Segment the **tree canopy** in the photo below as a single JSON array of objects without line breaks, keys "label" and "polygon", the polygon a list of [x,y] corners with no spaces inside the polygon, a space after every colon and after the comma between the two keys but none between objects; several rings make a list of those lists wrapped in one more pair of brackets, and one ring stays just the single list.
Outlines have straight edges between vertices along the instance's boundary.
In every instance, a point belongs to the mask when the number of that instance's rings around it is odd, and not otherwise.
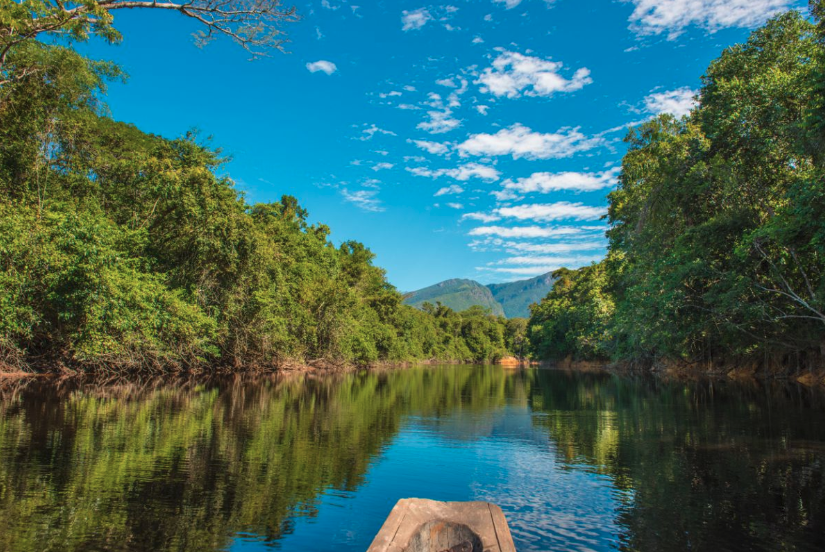
[{"label": "tree canopy", "polygon": [[535,353],[545,357],[562,356],[628,359],[669,357],[693,362],[743,358],[772,358],[788,366],[820,363],[825,355],[825,168],[823,153],[823,59],[822,2],[813,2],[812,13],[819,18],[815,24],[795,11],[773,18],[741,44],[728,48],[707,68],[694,110],[681,120],[664,114],[629,131],[618,188],[609,194],[609,254],[604,262],[567,274],[549,296],[532,311],[531,334]]},{"label": "tree canopy", "polygon": [[[329,227],[309,222],[307,211],[287,192],[277,202],[249,204],[231,179],[216,172],[225,159],[195,132],[170,140],[109,118],[103,101],[107,83],[122,76],[119,68],[109,63],[90,60],[63,45],[25,39],[10,45],[4,68],[8,77],[0,92],[0,365],[62,365],[89,370],[269,366],[317,360],[357,363],[424,359],[490,361],[504,355],[517,340],[506,320],[477,309],[459,313],[439,306],[425,312],[403,305],[402,296],[387,280],[384,270],[373,264],[374,256],[366,246],[353,240],[336,246],[329,239]],[[17,4],[38,26],[41,17],[58,17],[63,31],[82,39],[93,31],[116,39],[106,2],[78,3],[78,19],[59,18],[67,4]],[[278,3],[228,2],[211,4],[225,10],[234,5],[274,6]],[[25,35],[25,28],[3,26],[5,37]]]}]

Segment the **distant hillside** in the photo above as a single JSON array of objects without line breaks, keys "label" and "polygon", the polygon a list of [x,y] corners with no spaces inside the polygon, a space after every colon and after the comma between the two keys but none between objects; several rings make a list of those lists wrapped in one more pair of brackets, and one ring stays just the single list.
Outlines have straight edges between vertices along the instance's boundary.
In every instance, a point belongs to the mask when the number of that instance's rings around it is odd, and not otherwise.
[{"label": "distant hillside", "polygon": [[494,299],[490,289],[472,280],[462,279],[451,279],[408,294],[405,298],[405,303],[420,308],[425,301],[434,304],[438,301],[456,311],[462,311],[474,305],[478,305],[488,309],[494,314],[504,316],[504,311],[501,305]]},{"label": "distant hillside", "polygon": [[554,281],[550,272],[530,279],[498,284],[491,284],[487,286],[490,290],[494,298],[503,308],[506,318],[530,317],[529,304],[540,302],[552,288]]},{"label": "distant hillside", "polygon": [[465,310],[471,306],[477,305],[490,310],[493,314],[505,316],[509,318],[529,317],[529,305],[542,299],[551,289],[554,281],[549,273],[526,280],[485,286],[472,280],[464,279],[452,279],[406,294],[405,303],[420,308],[424,302],[434,303],[439,302],[457,311]]}]

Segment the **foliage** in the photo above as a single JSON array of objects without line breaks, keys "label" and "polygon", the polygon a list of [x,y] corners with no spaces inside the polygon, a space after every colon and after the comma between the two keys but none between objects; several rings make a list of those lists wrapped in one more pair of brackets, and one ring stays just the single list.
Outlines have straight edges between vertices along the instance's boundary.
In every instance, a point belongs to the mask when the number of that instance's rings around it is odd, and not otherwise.
[{"label": "foliage", "polygon": [[[609,195],[610,253],[599,269],[588,267],[571,276],[573,288],[556,290],[534,312],[530,331],[539,356],[613,357],[627,359],[664,357],[707,362],[722,358],[795,358],[804,364],[819,362],[825,352],[825,160],[822,156],[822,77],[824,46],[816,26],[795,11],[774,18],[752,34],[746,43],[729,48],[708,67],[695,109],[680,121],[666,114],[630,130],[618,188]],[[615,305],[615,314],[607,321],[602,310],[586,308],[594,301],[591,294],[576,295],[579,288],[607,289]],[[593,328],[599,328],[599,339],[600,347],[594,347]]]},{"label": "foliage", "polygon": [[271,544],[288,534],[299,516],[316,516],[327,488],[354,491],[363,484],[374,460],[393,440],[410,415],[435,420],[443,412],[464,411],[478,415],[507,406],[508,397],[526,399],[521,376],[492,368],[442,367],[435,369],[416,367],[409,370],[353,373],[332,378],[238,379],[212,383],[177,382],[167,386],[132,384],[110,387],[90,385],[52,387],[34,382],[17,393],[0,393],[0,549],[5,551],[60,550],[223,550],[241,533],[256,534]]},{"label": "foliage", "polygon": [[84,41],[95,35],[109,42],[118,42],[122,37],[114,26],[114,11],[124,9],[146,9],[171,11],[194,20],[201,28],[195,35],[198,44],[204,44],[217,36],[226,36],[254,55],[262,55],[270,48],[282,49],[283,40],[280,28],[281,23],[296,21],[295,8],[282,8],[280,0],[188,0],[184,2],[158,2],[151,0],[78,0],[74,1],[48,0],[0,0],[0,84],[12,82],[41,71],[43,67],[35,63],[20,64],[20,57],[11,62],[15,49],[25,48],[37,39],[62,38],[74,41]]},{"label": "foliage", "polygon": [[604,267],[599,263],[576,271],[562,268],[551,274],[556,281],[552,290],[539,304],[533,306],[532,315],[527,325],[529,329],[529,339],[534,352],[540,358],[590,357],[603,358],[609,355],[609,348],[607,327],[614,310],[612,297],[605,291],[606,277]]},{"label": "foliage", "polygon": [[141,368],[165,369],[209,365],[269,365],[318,359],[357,363],[427,359],[490,361],[505,354],[505,320],[476,310],[458,314],[444,308],[431,316],[402,304],[402,296],[387,281],[383,270],[373,265],[374,256],[362,243],[331,244],[327,226],[308,222],[308,214],[291,195],[269,204],[248,204],[229,178],[217,175],[222,155],[192,133],[171,141],[108,118],[101,99],[107,81],[122,76],[113,65],[89,60],[64,47],[28,42],[15,47],[8,57],[14,67],[35,61],[39,70],[3,85],[0,107],[0,329],[0,361],[19,364],[42,358],[94,369]]}]

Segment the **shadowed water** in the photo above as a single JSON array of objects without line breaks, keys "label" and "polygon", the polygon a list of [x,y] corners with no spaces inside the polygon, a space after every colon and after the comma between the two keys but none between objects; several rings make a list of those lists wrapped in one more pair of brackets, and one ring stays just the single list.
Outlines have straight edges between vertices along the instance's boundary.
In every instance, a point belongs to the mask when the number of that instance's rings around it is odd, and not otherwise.
[{"label": "shadowed water", "polygon": [[405,497],[493,501],[504,509],[519,550],[825,550],[825,396],[798,386],[691,382],[539,370],[507,371],[497,367],[447,366],[329,377],[249,378],[215,381],[115,385],[31,382],[5,383],[0,393],[0,551],[83,550],[365,550],[397,499]]}]

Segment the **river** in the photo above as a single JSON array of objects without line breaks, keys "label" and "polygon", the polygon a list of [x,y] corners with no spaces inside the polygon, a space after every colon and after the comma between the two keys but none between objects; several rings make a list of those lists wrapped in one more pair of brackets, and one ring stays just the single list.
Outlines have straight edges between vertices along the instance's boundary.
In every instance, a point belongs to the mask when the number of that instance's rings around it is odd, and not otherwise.
[{"label": "river", "polygon": [[796,385],[705,381],[679,382],[654,378],[532,369],[517,371],[488,366],[423,367],[332,376],[251,377],[167,382],[100,384],[33,380],[3,383],[0,389],[0,551],[105,550],[161,551],[366,550],[394,503],[402,497],[492,501],[505,510],[518,550],[825,550],[825,395]]}]

